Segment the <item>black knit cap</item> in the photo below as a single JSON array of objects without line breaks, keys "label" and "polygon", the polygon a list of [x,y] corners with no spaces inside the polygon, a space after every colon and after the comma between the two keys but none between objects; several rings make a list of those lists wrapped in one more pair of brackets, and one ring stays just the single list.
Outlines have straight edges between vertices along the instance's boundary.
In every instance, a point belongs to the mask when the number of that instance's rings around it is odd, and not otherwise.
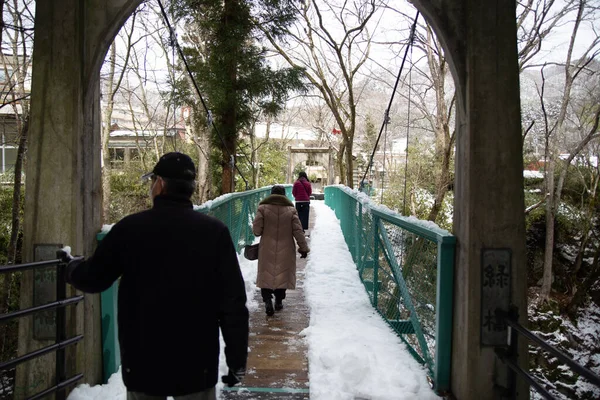
[{"label": "black knit cap", "polygon": [[286,195],[286,192],[284,187],[280,185],[274,185],[271,190],[271,194],[284,195]]},{"label": "black knit cap", "polygon": [[195,166],[192,160],[188,155],[178,152],[171,152],[163,155],[159,160],[152,171],[142,176],[142,179],[146,179],[158,176],[169,179],[194,180],[196,175],[195,170]]}]

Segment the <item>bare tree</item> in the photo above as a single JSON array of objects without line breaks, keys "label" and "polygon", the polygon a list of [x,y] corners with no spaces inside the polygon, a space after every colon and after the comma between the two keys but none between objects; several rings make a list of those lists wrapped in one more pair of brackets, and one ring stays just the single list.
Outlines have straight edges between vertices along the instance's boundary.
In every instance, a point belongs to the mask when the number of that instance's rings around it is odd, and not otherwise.
[{"label": "bare tree", "polygon": [[[405,115],[407,133],[412,128],[417,128],[428,136],[433,136],[433,192],[434,201],[426,217],[433,222],[437,220],[447,193],[450,189],[453,177],[451,171],[455,142],[455,130],[450,128],[453,121],[452,113],[455,105],[455,96],[447,61],[440,42],[436,37],[431,27],[426,23],[418,23],[413,46],[417,58],[413,61],[413,50],[411,49],[410,65],[409,70],[402,78],[403,90],[398,91],[398,96],[406,102],[397,112]],[[405,20],[411,18],[401,10],[389,7],[390,10]],[[418,185],[411,185],[414,191],[419,189]],[[392,48],[396,43],[384,43]],[[414,193],[409,195],[410,199],[414,199]],[[419,176],[415,175],[415,182],[419,180]],[[387,73],[396,75],[394,70]],[[415,207],[410,206],[413,212]]]},{"label": "bare tree", "polygon": [[[7,263],[14,263],[19,261],[19,237],[21,230],[21,211],[23,203],[22,194],[22,176],[26,157],[30,107],[29,96],[30,82],[31,54],[33,43],[33,1],[14,1],[2,1],[0,12],[2,16],[1,36],[2,48],[0,55],[2,78],[2,97],[0,106],[3,116],[3,131],[2,146],[9,144],[17,147],[14,169],[13,196],[11,218],[10,238],[7,250]],[[15,276],[14,274],[4,274],[0,297],[0,310],[4,313],[8,312]],[[3,359],[7,359],[6,352],[14,350],[8,343],[9,329],[8,323],[2,325],[0,349]],[[2,379],[2,386],[6,381]]]},{"label": "bare tree", "polygon": [[[597,195],[600,184],[600,163],[597,162],[600,158],[600,144],[597,140],[592,147],[593,150],[589,153],[595,156],[596,163],[590,163],[589,159],[584,159],[586,170],[590,172],[588,176],[581,176],[581,182],[583,182],[585,194],[581,197],[587,198],[587,204],[584,208],[583,215],[584,226],[582,232],[578,253],[575,259],[574,267],[571,274],[572,284],[572,296],[567,308],[567,312],[574,317],[578,308],[584,301],[588,295],[591,288],[600,278],[600,238],[594,230],[593,224],[597,222],[596,211]],[[581,281],[578,274],[582,268],[585,251],[590,244],[594,251],[593,261],[585,277]]]},{"label": "bare tree", "polygon": [[[103,200],[103,221],[108,221],[109,217],[111,194],[110,186],[111,166],[111,159],[109,149],[110,134],[112,129],[112,116],[114,105],[114,99],[120,85],[120,83],[115,83],[116,54],[116,47],[114,43],[110,46],[109,67],[109,73],[106,82],[106,90],[108,99],[107,104],[103,112],[102,145],[103,171],[102,178]],[[124,72],[124,68],[118,81],[121,81]]]},{"label": "bare tree", "polygon": [[577,0],[527,0],[523,2],[517,2],[517,10],[518,49],[519,67],[521,71],[529,67],[542,50],[542,45],[557,28],[566,23],[569,14],[577,8]]},{"label": "bare tree", "polygon": [[[202,103],[199,93],[190,90],[189,99],[181,100],[186,103],[190,113],[186,118],[186,124],[189,128],[187,133],[196,146],[198,158],[197,191],[200,203],[208,200],[211,196],[212,187],[211,166],[210,156],[212,147],[210,138],[211,134],[210,127],[210,117],[206,115],[206,111],[200,107]],[[200,35],[200,30],[195,27],[188,28],[196,24],[188,20],[185,32],[184,39],[189,45],[194,47],[201,55],[205,56],[207,52],[206,46],[206,42]],[[189,88],[194,87],[191,77],[186,74],[184,78]]]},{"label": "bare tree", "polygon": [[355,91],[355,81],[360,70],[369,59],[370,53],[373,27],[377,25],[378,11],[382,9],[383,3],[377,0],[344,2],[339,4],[332,1],[318,2],[314,0],[308,0],[299,4],[297,10],[300,16],[299,23],[287,31],[289,44],[278,43],[268,32],[264,31],[271,44],[290,66],[304,69],[306,77],[318,92],[333,115],[335,123],[341,131],[342,139],[338,149],[337,166],[342,182],[353,187],[353,149],[357,119],[357,95]]},{"label": "bare tree", "polygon": [[[554,121],[549,121],[549,115],[546,109],[546,100],[544,96],[544,87],[546,80],[544,73],[545,68],[541,69],[542,85],[540,92],[541,105],[544,112],[547,142],[546,173],[546,187],[548,195],[546,199],[546,234],[542,288],[540,294],[542,301],[548,301],[551,292],[555,224],[557,210],[560,204],[564,181],[572,161],[585,147],[592,140],[598,137],[598,121],[600,114],[600,107],[588,110],[591,114],[590,122],[578,127],[581,133],[580,139],[574,145],[567,148],[568,155],[563,161],[559,156],[561,144],[571,127],[568,123],[568,116],[571,111],[574,84],[578,77],[583,78],[590,64],[600,53],[600,36],[597,35],[579,57],[575,58],[574,53],[577,36],[584,21],[594,15],[591,11],[587,1],[581,0],[577,2],[577,8],[565,61],[563,66],[564,82],[558,104],[558,113]],[[557,182],[555,175],[556,168],[559,163],[564,163]]]},{"label": "bare tree", "polygon": [[454,153],[455,131],[450,129],[451,115],[455,100],[454,94],[448,103],[446,92],[446,80],[449,75],[448,66],[440,43],[434,35],[430,25],[424,27],[426,34],[426,41],[421,41],[427,56],[428,69],[430,73],[431,85],[435,94],[435,112],[423,114],[433,129],[435,136],[435,190],[434,201],[427,220],[436,221],[442,206],[444,198],[449,190],[452,179],[450,171],[451,163]]},{"label": "bare tree", "polygon": [[11,237],[8,255],[9,262],[14,262],[17,254],[17,238],[20,227],[20,220],[19,216],[22,205],[21,193],[22,181],[22,174],[26,151],[29,114],[29,96],[31,57],[31,51],[33,43],[32,31],[33,17],[32,9],[34,1],[19,1],[15,0],[11,2],[4,2],[4,17],[9,17],[12,21],[3,21],[5,25],[2,33],[3,45],[5,41],[10,49],[10,54],[0,53],[0,59],[5,78],[4,83],[2,103],[0,108],[9,107],[14,115],[15,131],[14,140],[18,147],[14,171],[13,203]]}]

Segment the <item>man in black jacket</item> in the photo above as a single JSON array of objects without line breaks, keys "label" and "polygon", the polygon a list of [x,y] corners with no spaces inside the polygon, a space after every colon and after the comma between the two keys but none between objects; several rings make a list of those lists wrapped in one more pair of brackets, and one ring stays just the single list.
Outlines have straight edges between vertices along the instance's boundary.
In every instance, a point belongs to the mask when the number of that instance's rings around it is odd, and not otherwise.
[{"label": "man in black jacket", "polygon": [[104,291],[120,277],[118,305],[118,320],[123,379],[128,391],[128,400],[164,400],[168,396],[188,400],[216,400],[215,386],[217,382],[219,357],[219,327],[225,342],[225,352],[229,373],[222,380],[231,386],[240,381],[245,374],[248,340],[248,314],[244,282],[241,274],[235,249],[227,227],[218,220],[194,211],[190,199],[194,190],[195,168],[193,161],[185,154],[175,152],[163,155],[151,173],[144,175],[152,180],[151,195],[154,204],[151,209],[125,217],[111,228],[90,259],[70,261],[67,271],[68,281],[79,290],[92,293]]}]

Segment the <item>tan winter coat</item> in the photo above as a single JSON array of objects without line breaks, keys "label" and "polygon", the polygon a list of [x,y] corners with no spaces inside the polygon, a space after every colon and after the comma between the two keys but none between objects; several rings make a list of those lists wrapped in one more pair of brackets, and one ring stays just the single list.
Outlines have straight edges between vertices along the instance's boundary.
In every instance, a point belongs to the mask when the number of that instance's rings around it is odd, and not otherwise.
[{"label": "tan winter coat", "polygon": [[256,216],[253,222],[253,234],[260,237],[257,283],[257,287],[268,289],[295,289],[296,283],[296,241],[299,247],[299,251],[308,252],[309,250],[297,212],[292,202],[285,196],[273,194],[264,199],[259,205]]}]

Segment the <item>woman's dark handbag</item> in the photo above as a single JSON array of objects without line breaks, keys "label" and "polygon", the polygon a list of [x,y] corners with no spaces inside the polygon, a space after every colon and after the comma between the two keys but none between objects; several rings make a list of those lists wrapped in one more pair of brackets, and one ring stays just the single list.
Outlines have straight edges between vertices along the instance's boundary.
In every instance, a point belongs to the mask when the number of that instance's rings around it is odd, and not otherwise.
[{"label": "woman's dark handbag", "polygon": [[244,255],[246,259],[251,260],[257,260],[258,258],[259,248],[259,244],[257,243],[258,244],[249,245],[245,246],[244,251]]}]

